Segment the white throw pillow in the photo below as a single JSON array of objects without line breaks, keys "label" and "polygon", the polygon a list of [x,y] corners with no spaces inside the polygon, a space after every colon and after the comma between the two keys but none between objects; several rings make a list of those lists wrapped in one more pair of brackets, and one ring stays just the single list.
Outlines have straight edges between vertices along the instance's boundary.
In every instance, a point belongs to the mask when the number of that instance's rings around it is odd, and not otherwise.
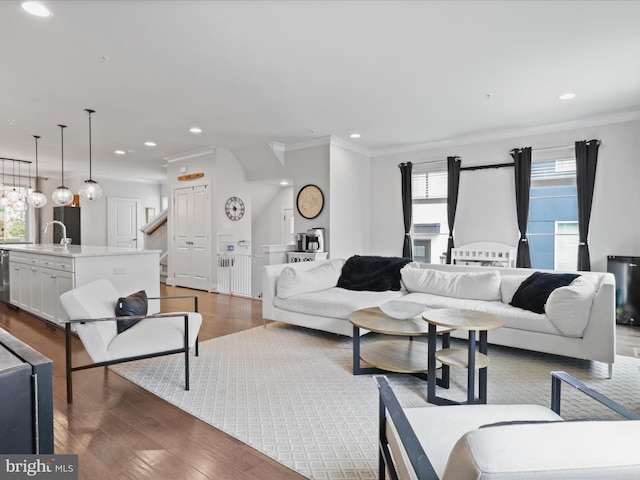
[{"label": "white throw pillow", "polygon": [[336,286],[344,263],[344,259],[336,259],[309,270],[297,270],[291,267],[285,267],[282,271],[277,282],[277,297],[285,299],[300,294],[313,292],[328,289]]},{"label": "white throw pillow", "polygon": [[501,299],[503,303],[509,304],[511,301],[515,293],[520,286],[523,281],[528,278],[528,275],[501,275],[501,283],[500,287],[501,291]]},{"label": "white throw pillow", "polygon": [[582,337],[588,321],[592,304],[596,291],[595,287],[591,281],[587,280],[583,275],[575,279],[570,285],[563,287],[556,288],[549,296],[545,305],[545,312],[550,320],[563,335],[574,337]]},{"label": "white throw pillow", "polygon": [[429,269],[412,268],[405,265],[401,271],[402,281],[409,292],[417,292],[456,298],[480,300],[500,300],[501,296],[500,289],[500,274],[495,270],[484,272],[448,272]]}]

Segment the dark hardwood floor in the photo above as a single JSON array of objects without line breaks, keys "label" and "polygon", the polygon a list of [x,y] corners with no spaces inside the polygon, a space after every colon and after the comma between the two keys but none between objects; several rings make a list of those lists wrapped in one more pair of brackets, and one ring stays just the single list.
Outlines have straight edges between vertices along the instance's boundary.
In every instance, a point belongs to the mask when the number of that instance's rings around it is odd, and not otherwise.
[{"label": "dark hardwood floor", "polygon": [[[87,370],[74,373],[74,404],[66,404],[66,394],[63,332],[32,316],[0,303],[0,326],[54,361],[54,392],[55,452],[79,454],[79,479],[84,480],[140,479],[149,478],[161,480],[248,479],[299,479],[303,477],[233,438],[184,412],[105,368]],[[200,335],[202,341],[262,325],[261,301],[166,286],[162,284],[161,295],[180,295],[199,294],[201,311],[204,320]],[[622,355],[633,356],[640,351],[640,328],[617,325],[617,352]],[[79,340],[74,339],[74,363],[89,361]],[[162,306],[165,311],[190,309],[189,300],[177,300]]]},{"label": "dark hardwood floor", "polygon": [[[54,413],[55,453],[79,454],[79,479],[84,480],[140,479],[177,480],[274,479],[297,480],[303,477],[246,445],[175,407],[105,368],[97,368],[74,373],[74,403],[66,404],[64,332],[43,321],[0,303],[0,326],[54,361]],[[181,295],[198,294],[203,321],[199,339],[206,340],[262,325],[261,301],[166,286],[162,284],[161,295]],[[90,361],[79,340],[74,339],[74,364]],[[189,301],[177,300],[162,306],[165,311],[190,309]]]}]

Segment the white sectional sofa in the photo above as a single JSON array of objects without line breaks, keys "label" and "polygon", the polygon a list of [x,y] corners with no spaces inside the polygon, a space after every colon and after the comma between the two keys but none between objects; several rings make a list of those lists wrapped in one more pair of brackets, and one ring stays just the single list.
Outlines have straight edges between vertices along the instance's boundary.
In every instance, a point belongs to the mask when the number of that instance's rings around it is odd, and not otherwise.
[{"label": "white sectional sofa", "polygon": [[[597,272],[573,272],[582,275],[568,286],[555,289],[547,301],[544,313],[536,313],[508,304],[521,283],[537,270],[532,269],[410,263],[402,269],[403,289],[378,292],[348,290],[335,286],[345,260],[334,259],[323,261],[265,266],[263,273],[263,320],[273,320],[343,335],[352,336],[352,326],[348,320],[348,315],[358,309],[377,306],[393,300],[423,303],[426,308],[454,308],[486,311],[501,315],[505,327],[490,332],[489,343],[582,359],[599,361],[609,364],[609,377],[615,357],[615,281],[612,274]],[[467,337],[466,332],[453,332],[452,336]]]}]

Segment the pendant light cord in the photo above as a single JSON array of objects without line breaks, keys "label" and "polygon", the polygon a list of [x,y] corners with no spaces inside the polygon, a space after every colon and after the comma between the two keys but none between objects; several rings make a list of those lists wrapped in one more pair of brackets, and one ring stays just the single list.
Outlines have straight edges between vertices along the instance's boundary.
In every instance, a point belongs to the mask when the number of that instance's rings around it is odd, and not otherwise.
[{"label": "pendant light cord", "polygon": [[37,190],[38,184],[38,174],[39,176],[38,169],[38,139],[42,137],[35,135],[34,134],[35,142],[35,150],[36,166],[35,171],[36,169],[36,173],[35,184]]},{"label": "pendant light cord", "polygon": [[59,125],[61,124],[57,125],[61,128],[61,173],[62,185],[64,188],[64,148],[63,133],[63,129],[66,128],[66,125]]},{"label": "pendant light cord", "polygon": [[91,114],[96,112],[93,110],[89,109],[85,109],[86,112],[88,112],[89,120],[89,154],[90,168],[90,172],[89,181],[93,182],[92,181],[92,127]]}]

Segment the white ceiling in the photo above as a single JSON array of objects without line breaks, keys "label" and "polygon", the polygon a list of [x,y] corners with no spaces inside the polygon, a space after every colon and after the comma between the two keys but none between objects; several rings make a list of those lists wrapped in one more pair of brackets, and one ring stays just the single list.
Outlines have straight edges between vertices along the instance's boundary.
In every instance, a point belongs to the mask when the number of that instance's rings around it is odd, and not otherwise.
[{"label": "white ceiling", "polygon": [[[88,122],[85,107],[93,110],[93,176],[132,177],[161,181],[165,178],[165,158],[215,145],[232,148],[273,141],[290,144],[332,134],[346,139],[357,130],[363,137],[352,141],[374,152],[507,130],[516,130],[640,110],[640,1],[102,1],[47,1],[54,16],[40,19],[23,13],[19,1],[0,1],[0,157],[34,160],[33,134],[41,135],[39,146],[41,170],[60,173],[60,122],[69,126],[65,131],[65,174],[88,176]],[[559,94],[575,92],[575,100],[558,101]],[[204,130],[199,136],[188,132],[195,124]],[[116,148],[131,151],[124,156],[114,155]],[[150,139],[158,143],[153,149],[142,145]]]}]

